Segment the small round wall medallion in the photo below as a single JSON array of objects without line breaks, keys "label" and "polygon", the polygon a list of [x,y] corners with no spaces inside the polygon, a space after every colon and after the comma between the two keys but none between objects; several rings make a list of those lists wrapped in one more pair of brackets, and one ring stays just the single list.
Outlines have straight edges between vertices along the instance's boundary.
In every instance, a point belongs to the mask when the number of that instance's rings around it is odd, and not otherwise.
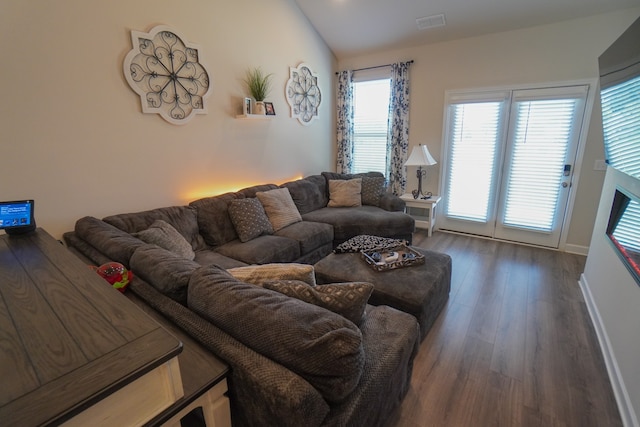
[{"label": "small round wall medallion", "polygon": [[309,125],[314,119],[318,118],[320,103],[321,105],[321,92],[318,85],[318,77],[307,64],[302,63],[296,67],[290,67],[290,77],[286,85],[286,97],[291,109],[291,117],[296,118],[304,125]]},{"label": "small round wall medallion", "polygon": [[205,101],[211,90],[209,75],[200,61],[199,46],[184,42],[184,38],[166,25],[155,26],[149,33],[131,31],[133,49],[126,55],[123,65],[125,78],[130,86],[140,97],[143,113],[156,113],[171,124],[184,124],[191,120],[195,114],[206,114]]}]

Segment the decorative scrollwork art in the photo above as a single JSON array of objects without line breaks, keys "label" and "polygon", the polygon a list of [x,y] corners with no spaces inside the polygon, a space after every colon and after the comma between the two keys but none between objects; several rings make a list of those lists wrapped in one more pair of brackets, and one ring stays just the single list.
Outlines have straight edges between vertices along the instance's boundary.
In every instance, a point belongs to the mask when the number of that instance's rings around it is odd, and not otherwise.
[{"label": "decorative scrollwork art", "polygon": [[304,125],[309,125],[312,121],[318,117],[319,109],[321,102],[321,92],[318,86],[318,76],[305,64],[301,64],[296,68],[290,66],[290,77],[286,85],[286,97],[291,109],[291,117],[296,118]]},{"label": "decorative scrollwork art", "polygon": [[184,124],[193,118],[195,114],[206,114],[204,100],[209,94],[211,89],[209,75],[200,61],[197,45],[185,43],[176,32],[165,26],[156,26],[148,33],[131,31],[133,49],[126,56],[124,62],[124,75],[131,88],[140,96],[143,113],[156,113],[172,124]]}]

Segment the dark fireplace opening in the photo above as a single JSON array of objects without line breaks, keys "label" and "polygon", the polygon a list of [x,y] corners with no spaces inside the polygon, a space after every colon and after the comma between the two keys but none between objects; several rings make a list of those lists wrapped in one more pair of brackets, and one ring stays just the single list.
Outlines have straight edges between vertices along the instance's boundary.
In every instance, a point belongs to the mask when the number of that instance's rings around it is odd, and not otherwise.
[{"label": "dark fireplace opening", "polygon": [[621,259],[634,278],[637,284],[640,285],[640,199],[625,189],[618,187],[615,192],[606,232],[617,254]]}]

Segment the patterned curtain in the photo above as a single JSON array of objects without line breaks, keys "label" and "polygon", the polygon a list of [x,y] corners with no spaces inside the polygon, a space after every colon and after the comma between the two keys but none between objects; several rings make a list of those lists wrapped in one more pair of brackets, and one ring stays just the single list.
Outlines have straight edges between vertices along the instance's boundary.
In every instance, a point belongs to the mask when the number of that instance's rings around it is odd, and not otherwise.
[{"label": "patterned curtain", "polygon": [[337,96],[337,173],[351,173],[352,169],[353,151],[353,92],[352,77],[353,73],[350,69],[338,73]]},{"label": "patterned curtain", "polygon": [[389,114],[389,134],[387,140],[387,174],[389,178],[389,188],[392,193],[396,195],[403,195],[406,185],[406,179],[403,164],[406,162],[409,143],[409,68],[412,61],[407,62],[392,64],[391,69],[391,84]]}]

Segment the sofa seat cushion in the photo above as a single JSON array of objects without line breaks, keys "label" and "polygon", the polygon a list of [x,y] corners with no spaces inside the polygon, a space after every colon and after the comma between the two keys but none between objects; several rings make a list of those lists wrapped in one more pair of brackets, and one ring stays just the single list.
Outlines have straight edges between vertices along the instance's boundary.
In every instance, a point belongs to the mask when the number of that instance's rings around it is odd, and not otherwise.
[{"label": "sofa seat cushion", "polygon": [[297,241],[283,237],[271,235],[259,237],[244,243],[239,240],[234,240],[216,248],[215,251],[223,255],[243,262],[249,264],[262,264],[284,262],[291,262],[297,260],[300,256],[300,246]]},{"label": "sofa seat cushion", "polygon": [[324,208],[303,215],[303,220],[308,221],[321,222],[333,225],[334,229],[334,242],[342,242],[357,235],[366,234],[375,235],[383,237],[394,237],[408,235],[414,232],[415,224],[414,218],[402,212],[391,212],[372,206],[360,206],[362,207],[340,208]]},{"label": "sofa seat cushion", "polygon": [[193,249],[202,249],[205,245],[204,240],[200,234],[197,219],[197,213],[195,209],[187,206],[171,206],[145,211],[113,215],[103,218],[103,221],[131,234],[136,233],[149,228],[156,220],[162,220],[168,223],[180,233],[191,245]]},{"label": "sofa seat cushion", "polygon": [[332,243],[334,235],[333,228],[330,224],[308,221],[304,221],[292,224],[276,232],[275,235],[298,241],[301,255],[306,255],[323,246]]},{"label": "sofa seat cushion", "polygon": [[138,247],[146,245],[146,243],[126,232],[94,217],[88,216],[76,221],[75,228],[75,233],[77,237],[83,240],[113,261],[121,263],[127,267],[130,267],[130,258]]},{"label": "sofa seat cushion", "polygon": [[247,265],[247,263],[228,257],[217,252],[212,249],[206,249],[204,250],[196,251],[194,261],[203,266],[215,264],[223,268],[228,268],[241,267]]},{"label": "sofa seat cushion", "polygon": [[132,271],[154,287],[163,294],[180,303],[185,306],[187,302],[187,287],[191,274],[197,269],[201,267],[198,263],[180,256],[172,252],[154,244],[147,244],[138,248],[132,256],[130,262]]},{"label": "sofa seat cushion", "polygon": [[264,288],[239,281],[223,270],[214,266],[200,267],[192,274],[188,288],[188,307],[231,335],[246,346],[292,370],[310,383],[330,402],[341,402],[354,391],[360,379],[365,357],[362,344],[362,335],[358,327],[343,317],[324,309]]}]

